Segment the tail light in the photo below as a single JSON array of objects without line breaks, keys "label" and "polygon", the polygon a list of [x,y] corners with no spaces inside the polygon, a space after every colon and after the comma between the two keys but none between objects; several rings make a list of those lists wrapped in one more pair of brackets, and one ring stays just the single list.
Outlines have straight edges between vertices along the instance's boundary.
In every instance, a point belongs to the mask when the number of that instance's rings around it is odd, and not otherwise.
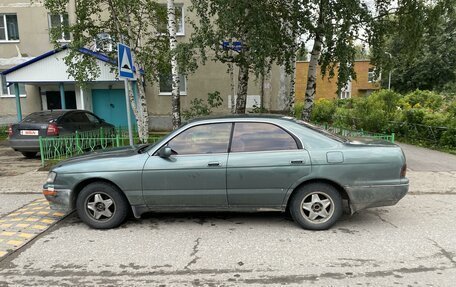
[{"label": "tail light", "polygon": [[405,162],[401,169],[400,176],[402,178],[406,177],[407,165]]},{"label": "tail light", "polygon": [[13,134],[13,132],[12,125],[9,125],[8,130],[8,135],[10,138]]},{"label": "tail light", "polygon": [[57,124],[53,123],[52,123],[48,125],[47,130],[47,136],[58,136],[59,132],[59,130]]}]

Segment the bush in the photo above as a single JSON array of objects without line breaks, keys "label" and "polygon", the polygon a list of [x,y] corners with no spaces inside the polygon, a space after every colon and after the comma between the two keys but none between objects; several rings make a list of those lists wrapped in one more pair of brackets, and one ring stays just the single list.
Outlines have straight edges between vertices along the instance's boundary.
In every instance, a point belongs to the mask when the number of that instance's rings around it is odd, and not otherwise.
[{"label": "bush", "polygon": [[302,119],[302,111],[304,107],[304,103],[298,102],[300,103],[295,103],[294,106],[294,117],[297,119]]},{"label": "bush", "polygon": [[444,101],[444,97],[441,95],[431,91],[426,91],[416,90],[416,91],[409,93],[403,97],[402,102],[405,108],[409,106],[413,108],[415,107],[420,108],[418,107],[428,108],[434,111],[440,110]]},{"label": "bush", "polygon": [[313,108],[311,117],[311,121],[321,123],[332,123],[333,121],[333,117],[336,110],[336,108],[335,101],[330,100],[326,99],[320,99],[315,102],[315,103]]},{"label": "bush", "polygon": [[182,117],[186,120],[192,119],[194,118],[206,116],[212,114],[212,109],[220,107],[224,103],[219,91],[216,91],[212,93],[208,93],[208,97],[205,103],[204,99],[196,98],[190,101],[190,109],[182,111]]},{"label": "bush", "polygon": [[430,91],[423,91],[417,90],[404,96],[389,90],[379,90],[366,97],[359,97],[346,100],[338,100],[334,101],[323,99],[315,101],[311,121],[331,124],[335,126],[352,129],[383,133],[389,133],[394,132],[398,135],[412,141],[434,145],[438,144],[450,148],[456,148],[456,98],[446,96]]}]

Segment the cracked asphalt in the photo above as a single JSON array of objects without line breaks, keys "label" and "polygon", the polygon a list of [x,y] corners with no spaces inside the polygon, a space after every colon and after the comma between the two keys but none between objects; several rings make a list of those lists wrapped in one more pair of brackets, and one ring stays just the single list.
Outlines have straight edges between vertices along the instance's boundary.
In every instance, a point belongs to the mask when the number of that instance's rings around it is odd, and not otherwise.
[{"label": "cracked asphalt", "polygon": [[[287,215],[279,213],[240,214],[230,213],[147,214],[140,220],[131,219],[119,228],[112,230],[92,230],[82,223],[76,215],[72,214],[40,235],[24,247],[0,261],[0,286],[185,286],[307,286],[453,286],[456,279],[456,176],[456,157],[427,150],[406,146],[404,150],[409,162],[408,176],[412,181],[410,193],[395,206],[369,209],[350,216],[346,215],[329,231],[314,232],[301,229]],[[21,193],[21,188],[10,188],[14,180],[26,181],[27,176],[15,174],[11,175],[0,175],[0,216],[8,213],[40,195],[33,194],[34,183],[24,184],[25,194]],[[28,169],[24,167],[25,171],[39,178],[32,167]]]}]

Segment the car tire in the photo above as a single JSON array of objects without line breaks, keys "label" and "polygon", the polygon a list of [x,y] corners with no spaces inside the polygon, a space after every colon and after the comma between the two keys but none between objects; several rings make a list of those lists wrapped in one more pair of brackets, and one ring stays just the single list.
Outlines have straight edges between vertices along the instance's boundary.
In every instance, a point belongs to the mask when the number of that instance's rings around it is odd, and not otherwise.
[{"label": "car tire", "polygon": [[20,152],[22,153],[24,157],[31,159],[36,157],[37,152]]},{"label": "car tire", "polygon": [[88,185],[82,189],[77,198],[76,205],[77,212],[81,220],[94,229],[108,229],[117,227],[123,223],[128,215],[129,204],[123,193],[118,188],[111,184],[103,182],[96,182]]},{"label": "car tire", "polygon": [[326,230],[333,226],[341,216],[343,211],[342,199],[340,194],[333,186],[322,183],[312,183],[300,187],[292,196],[289,209],[292,217],[296,223],[305,229],[314,230]]}]

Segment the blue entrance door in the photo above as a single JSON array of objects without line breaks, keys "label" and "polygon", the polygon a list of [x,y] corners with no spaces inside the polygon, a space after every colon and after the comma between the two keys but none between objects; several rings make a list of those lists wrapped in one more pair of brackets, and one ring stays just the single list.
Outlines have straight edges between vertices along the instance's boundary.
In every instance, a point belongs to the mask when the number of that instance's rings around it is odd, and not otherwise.
[{"label": "blue entrance door", "polygon": [[[125,96],[124,90],[118,89],[92,89],[92,96],[93,112],[98,116],[103,119],[107,122],[117,126],[127,127],[128,123],[127,118]],[[134,116],[132,111],[130,111],[132,116],[132,123],[135,127],[135,121]]]}]

